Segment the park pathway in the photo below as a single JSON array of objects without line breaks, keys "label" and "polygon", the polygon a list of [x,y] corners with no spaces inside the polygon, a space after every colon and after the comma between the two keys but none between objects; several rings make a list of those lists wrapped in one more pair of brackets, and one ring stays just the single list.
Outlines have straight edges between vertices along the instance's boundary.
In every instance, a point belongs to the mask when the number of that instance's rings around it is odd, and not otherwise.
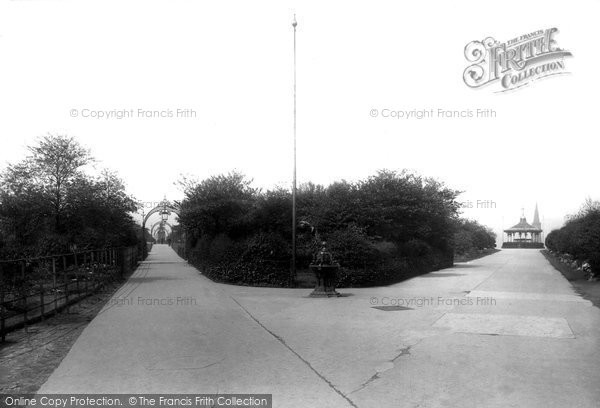
[{"label": "park pathway", "polygon": [[334,299],[308,299],[309,290],[241,287],[213,283],[180,258],[167,246],[157,245],[140,267],[83,332],[66,357],[38,393],[273,393],[274,407],[559,407],[597,407],[600,400],[600,311],[574,292],[569,283],[535,250],[505,250],[477,260],[386,287],[341,289],[347,296]]}]

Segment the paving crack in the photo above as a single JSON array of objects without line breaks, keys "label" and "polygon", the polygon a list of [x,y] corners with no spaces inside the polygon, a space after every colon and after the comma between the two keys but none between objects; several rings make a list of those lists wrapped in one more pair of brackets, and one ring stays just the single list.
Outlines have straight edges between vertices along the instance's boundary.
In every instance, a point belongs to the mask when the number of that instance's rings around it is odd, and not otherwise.
[{"label": "paving crack", "polygon": [[362,390],[368,386],[373,382],[381,378],[380,375],[384,372],[388,371],[394,367],[396,360],[403,356],[411,354],[410,349],[414,346],[420,343],[423,340],[419,340],[418,342],[413,345],[408,346],[399,350],[400,353],[388,362],[392,364],[392,366],[384,370],[377,370],[377,372],[366,381],[362,384],[356,389],[350,392],[349,394],[352,394]]},{"label": "paving crack", "polygon": [[175,371],[179,370],[183,371],[200,370],[211,367],[215,365],[220,364],[223,360],[224,362],[224,358],[220,360],[215,362],[200,366],[196,367],[161,367],[157,368],[153,366],[151,367],[146,368],[147,370],[152,371]]},{"label": "paving crack", "polygon": [[[399,358],[406,355],[411,355],[410,350],[412,347],[412,345],[411,345],[399,350],[400,352],[397,356],[392,359],[391,362],[393,363]],[[416,344],[418,344],[417,342]]]},{"label": "paving crack", "polygon": [[360,391],[365,388],[371,383],[376,380],[380,378],[379,375],[381,373],[377,372],[367,380],[367,381],[362,384],[356,389],[350,392],[350,394],[356,393],[356,392]]},{"label": "paving crack", "polygon": [[359,408],[356,404],[341,391],[329,380],[314,368],[311,363],[306,360],[297,352],[290,346],[286,343],[284,339],[269,329],[255,317],[243,306],[232,296],[230,296],[233,301],[253,320],[263,329],[278,341],[291,352],[299,359],[334,391],[350,404],[349,405],[355,408]]}]

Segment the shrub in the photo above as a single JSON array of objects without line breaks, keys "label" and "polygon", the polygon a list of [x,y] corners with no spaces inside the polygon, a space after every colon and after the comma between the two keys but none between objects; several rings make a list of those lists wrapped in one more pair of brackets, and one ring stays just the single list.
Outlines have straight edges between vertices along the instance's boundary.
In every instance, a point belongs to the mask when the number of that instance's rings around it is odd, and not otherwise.
[{"label": "shrub", "polygon": [[496,234],[489,228],[478,223],[477,221],[464,219],[459,219],[456,225],[456,230],[453,237],[454,253],[459,256],[469,255],[482,250],[495,248]]},{"label": "shrub", "polygon": [[40,139],[37,144],[29,147],[29,155],[22,161],[8,165],[0,174],[0,234],[3,242],[0,246],[0,258],[10,258],[28,256],[40,256],[66,252],[73,246],[80,248],[99,248],[113,246],[129,246],[137,244],[139,227],[135,225],[130,213],[138,209],[134,199],[126,194],[123,182],[112,172],[105,170],[98,176],[94,177],[85,173],[85,167],[95,159],[73,137],[49,135]]},{"label": "shrub", "polygon": [[549,233],[546,238],[546,246],[552,251],[558,253],[561,257],[575,260],[580,265],[584,263],[588,263],[593,274],[597,276],[600,272],[600,203],[587,200],[577,214],[568,218],[564,226]]},{"label": "shrub", "polygon": [[373,263],[382,256],[379,252],[369,240],[363,229],[360,228],[353,223],[344,229],[334,231],[327,236],[327,248],[333,255],[336,260],[341,261],[347,268],[360,268],[364,265]]},{"label": "shrub", "polygon": [[[376,175],[358,183],[337,182],[326,187],[309,183],[300,186],[297,193],[297,219],[307,222],[317,230],[297,231],[297,268],[306,268],[319,248],[321,240],[326,240],[328,248],[343,266],[343,281],[350,285],[365,285],[397,281],[415,274],[426,272],[452,261],[451,248],[458,205],[455,201],[458,192],[449,189],[439,182],[406,172],[381,171]],[[249,179],[238,173],[211,177],[198,183],[182,182],[186,197],[183,201],[180,221],[188,233],[189,245],[193,244],[195,249],[192,262],[202,268],[208,276],[216,280],[241,284],[288,285],[291,253],[291,192],[281,189],[264,192],[251,188]]]}]

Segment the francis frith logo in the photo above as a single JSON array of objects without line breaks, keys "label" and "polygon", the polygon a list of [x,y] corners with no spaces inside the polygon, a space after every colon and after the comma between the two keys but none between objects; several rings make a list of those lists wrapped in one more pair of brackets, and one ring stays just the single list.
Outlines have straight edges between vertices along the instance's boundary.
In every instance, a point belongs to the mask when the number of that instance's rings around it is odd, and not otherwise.
[{"label": "francis frith logo", "polygon": [[466,58],[471,64],[464,70],[463,77],[465,84],[472,88],[479,88],[489,84],[498,83],[500,88],[497,93],[520,88],[542,78],[569,73],[565,70],[565,57],[572,56],[570,52],[558,47],[555,37],[558,31],[556,27],[521,35],[505,42],[498,42],[493,37],[488,37],[481,41],[472,41],[465,46],[464,53]]}]

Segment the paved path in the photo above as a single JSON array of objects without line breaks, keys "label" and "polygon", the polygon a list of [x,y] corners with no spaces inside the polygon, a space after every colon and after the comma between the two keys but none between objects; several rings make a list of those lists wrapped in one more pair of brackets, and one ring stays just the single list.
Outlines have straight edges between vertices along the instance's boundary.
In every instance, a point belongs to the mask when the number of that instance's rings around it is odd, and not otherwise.
[{"label": "paved path", "polygon": [[274,393],[274,407],[597,407],[600,400],[600,311],[575,293],[568,282],[535,250],[506,250],[478,260],[385,287],[340,290],[349,296],[335,299],[307,299],[310,290],[239,287],[213,283],[178,258],[169,247],[155,245],[149,257],[116,296],[88,326],[63,361],[39,392],[184,393]]}]

